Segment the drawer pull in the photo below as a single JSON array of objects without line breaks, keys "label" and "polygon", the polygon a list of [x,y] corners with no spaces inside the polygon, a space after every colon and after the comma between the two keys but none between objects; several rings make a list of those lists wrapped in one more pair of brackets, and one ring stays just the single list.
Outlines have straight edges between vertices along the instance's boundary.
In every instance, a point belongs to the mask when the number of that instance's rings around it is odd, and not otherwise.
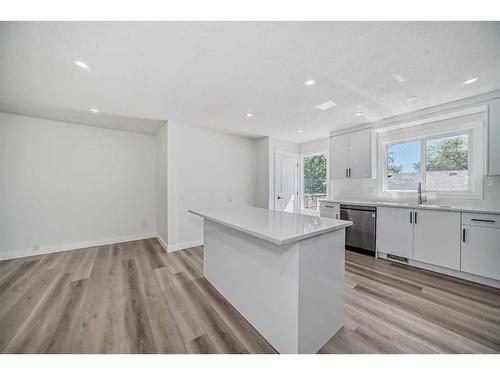
[{"label": "drawer pull", "polygon": [[326,208],[334,208],[334,206],[329,205],[325,205]]},{"label": "drawer pull", "polygon": [[478,219],[472,218],[471,221],[480,222],[493,223],[497,222],[495,220],[485,219]]}]

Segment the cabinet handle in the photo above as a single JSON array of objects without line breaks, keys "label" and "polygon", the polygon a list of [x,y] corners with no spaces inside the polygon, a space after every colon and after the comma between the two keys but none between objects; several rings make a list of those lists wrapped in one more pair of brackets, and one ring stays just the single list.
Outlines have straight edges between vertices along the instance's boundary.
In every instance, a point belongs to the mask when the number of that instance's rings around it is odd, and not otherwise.
[{"label": "cabinet handle", "polygon": [[334,208],[334,206],[329,205],[325,205],[326,208]]},{"label": "cabinet handle", "polygon": [[346,179],[348,176],[348,171],[346,167],[345,172]]},{"label": "cabinet handle", "polygon": [[485,219],[478,219],[472,218],[471,221],[482,222],[491,223],[495,223],[495,220]]},{"label": "cabinet handle", "polygon": [[466,230],[467,229],[463,228],[462,233],[462,240],[464,244],[466,241]]},{"label": "cabinet handle", "polygon": [[409,222],[412,223],[412,216],[413,216],[411,211],[410,210],[409,217]]},{"label": "cabinet handle", "polygon": [[414,212],[414,223],[417,224],[417,212]]}]

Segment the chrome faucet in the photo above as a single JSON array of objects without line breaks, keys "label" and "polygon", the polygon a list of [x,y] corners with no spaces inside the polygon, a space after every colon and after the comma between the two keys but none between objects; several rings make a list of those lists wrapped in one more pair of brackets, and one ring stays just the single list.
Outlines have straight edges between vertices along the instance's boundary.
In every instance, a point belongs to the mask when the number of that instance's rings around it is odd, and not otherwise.
[{"label": "chrome faucet", "polygon": [[426,197],[424,196],[422,196],[422,185],[420,181],[418,184],[417,195],[418,193],[418,204],[422,204],[427,201]]}]

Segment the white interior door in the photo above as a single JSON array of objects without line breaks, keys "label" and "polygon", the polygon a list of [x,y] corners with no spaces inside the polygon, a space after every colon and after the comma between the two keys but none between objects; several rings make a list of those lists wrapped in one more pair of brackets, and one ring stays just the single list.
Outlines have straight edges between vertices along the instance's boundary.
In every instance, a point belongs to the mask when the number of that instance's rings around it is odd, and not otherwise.
[{"label": "white interior door", "polygon": [[276,210],[291,212],[296,212],[298,205],[298,155],[278,152],[275,155],[275,202],[274,206]]}]

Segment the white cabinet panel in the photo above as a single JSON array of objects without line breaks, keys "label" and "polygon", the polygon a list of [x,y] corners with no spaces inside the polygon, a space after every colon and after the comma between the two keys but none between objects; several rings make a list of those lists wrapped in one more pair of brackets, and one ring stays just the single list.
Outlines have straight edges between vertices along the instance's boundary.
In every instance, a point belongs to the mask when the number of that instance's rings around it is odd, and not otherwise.
[{"label": "white cabinet panel", "polygon": [[411,259],[413,258],[413,225],[410,221],[410,216],[412,210],[401,208],[379,207],[377,210],[377,251],[394,255],[405,257]]},{"label": "white cabinet panel", "polygon": [[320,217],[326,217],[330,218],[339,219],[340,217],[340,205],[339,203],[327,202],[320,202]]},{"label": "white cabinet panel", "polygon": [[463,225],[462,230],[465,230],[464,237],[461,246],[461,271],[470,273],[493,279],[500,280],[500,229],[484,227]]},{"label": "white cabinet panel", "polygon": [[349,134],[349,163],[350,173],[349,177],[354,178],[372,178],[372,133],[371,129],[367,129],[355,132]]},{"label": "white cabinet panel", "polygon": [[488,157],[488,174],[493,175],[500,175],[500,99],[492,101],[489,106],[489,132]]},{"label": "white cabinet panel", "polygon": [[429,210],[415,210],[414,223],[414,241],[413,258],[419,261],[452,269],[460,270],[460,212],[435,211]]},{"label": "white cabinet panel", "polygon": [[343,179],[347,178],[347,170],[349,166],[348,143],[348,135],[338,135],[340,136],[335,136],[330,139],[330,159],[331,179]]}]

